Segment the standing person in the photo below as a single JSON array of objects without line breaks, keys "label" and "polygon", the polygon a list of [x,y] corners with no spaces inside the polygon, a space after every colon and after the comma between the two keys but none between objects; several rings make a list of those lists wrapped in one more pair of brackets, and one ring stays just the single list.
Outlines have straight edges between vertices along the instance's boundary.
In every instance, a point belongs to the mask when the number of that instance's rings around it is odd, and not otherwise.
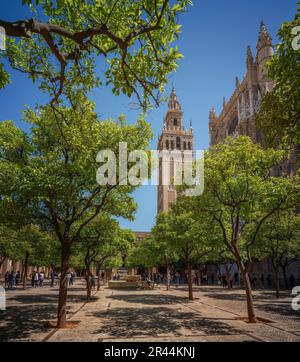
[{"label": "standing person", "polygon": [[55,279],[55,273],[52,269],[50,274],[51,282],[50,287],[54,287]]},{"label": "standing person", "polygon": [[39,273],[36,271],[34,275],[34,287],[37,287],[38,286],[39,278]]},{"label": "standing person", "polygon": [[211,280],[213,286],[215,282],[215,277],[213,273],[211,275]]},{"label": "standing person", "polygon": [[178,289],[180,282],[180,276],[178,272],[176,270],[175,276],[175,280],[176,288]]},{"label": "standing person", "polygon": [[67,274],[67,286],[71,285],[70,284],[71,275],[70,270]]},{"label": "standing person", "polygon": [[20,273],[18,270],[15,277],[15,283],[16,287],[18,287],[20,280]]},{"label": "standing person", "polygon": [[34,270],[31,276],[31,286],[34,287],[35,281],[35,272]]},{"label": "standing person", "polygon": [[222,280],[222,284],[223,288],[226,288],[227,284],[227,280],[226,275],[223,274],[221,278]]},{"label": "standing person", "polygon": [[8,286],[9,288],[13,288],[14,282],[14,275],[13,271],[11,271],[8,276]]},{"label": "standing person", "polygon": [[104,280],[105,275],[103,271],[102,271],[101,275],[102,283],[104,284],[105,281]]},{"label": "standing person", "polygon": [[42,287],[44,286],[44,281],[45,275],[43,271],[39,274],[39,286]]},{"label": "standing person", "polygon": [[8,287],[9,285],[9,273],[8,270],[5,274],[5,278],[4,276],[5,282],[5,286]]},{"label": "standing person", "polygon": [[71,271],[70,276],[70,282],[69,280],[71,286],[72,284],[73,286],[74,280],[73,271],[72,273]]}]

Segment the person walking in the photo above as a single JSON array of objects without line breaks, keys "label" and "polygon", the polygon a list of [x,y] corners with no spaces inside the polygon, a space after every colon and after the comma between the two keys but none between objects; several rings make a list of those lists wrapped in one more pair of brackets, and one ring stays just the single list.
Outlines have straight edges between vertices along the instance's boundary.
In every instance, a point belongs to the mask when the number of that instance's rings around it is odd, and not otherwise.
[{"label": "person walking", "polygon": [[71,272],[70,275],[70,280],[69,281],[70,285],[73,285],[74,279],[73,272]]}]

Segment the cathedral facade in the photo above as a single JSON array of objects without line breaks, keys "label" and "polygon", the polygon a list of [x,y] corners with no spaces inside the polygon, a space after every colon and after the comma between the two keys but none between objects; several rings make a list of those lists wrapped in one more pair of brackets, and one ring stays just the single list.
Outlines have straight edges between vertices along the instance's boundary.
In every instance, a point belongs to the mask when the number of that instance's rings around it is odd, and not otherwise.
[{"label": "cathedral facade", "polygon": [[262,143],[262,137],[256,125],[255,118],[256,113],[265,94],[273,89],[274,83],[269,78],[268,80],[266,63],[273,57],[274,51],[272,43],[272,39],[263,21],[260,26],[259,37],[258,37],[256,57],[254,59],[250,45],[247,49],[247,72],[242,82],[236,77],[236,87],[231,97],[227,102],[225,98],[223,100],[223,108],[219,116],[216,113],[214,106],[210,112],[209,117],[210,145],[212,146],[226,139],[227,136],[244,135],[251,137],[254,142]]},{"label": "cathedral facade", "polygon": [[[173,182],[177,170],[182,167],[183,157],[172,157],[172,150],[182,155],[184,151],[189,151],[193,152],[194,148],[194,137],[193,128],[191,122],[188,129],[185,129],[183,122],[183,113],[174,88],[173,87],[168,104],[168,110],[164,119],[163,126],[163,130],[159,138],[157,149],[160,153],[159,160],[158,177],[157,210],[158,212],[168,212],[172,203],[177,199],[177,192]],[[170,151],[170,158],[165,160],[165,158],[161,156],[164,151]],[[164,176],[164,172],[168,173],[169,184],[163,183]]]}]

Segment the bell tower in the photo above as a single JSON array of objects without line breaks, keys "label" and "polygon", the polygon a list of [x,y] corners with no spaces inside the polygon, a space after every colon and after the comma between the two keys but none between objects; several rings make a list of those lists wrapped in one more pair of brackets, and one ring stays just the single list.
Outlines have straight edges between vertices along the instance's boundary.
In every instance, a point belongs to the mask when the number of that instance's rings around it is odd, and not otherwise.
[{"label": "bell tower", "polygon": [[[163,161],[161,157],[159,159],[159,164],[158,201],[158,212],[168,212],[171,204],[177,199],[177,191],[173,183],[176,171],[182,162],[183,157],[173,157],[172,152],[177,151],[177,154],[183,153],[186,150],[194,151],[194,133],[191,121],[189,126],[186,130],[183,125],[183,114],[180,103],[178,100],[174,86],[169,98],[168,109],[163,124],[163,129],[158,141],[157,149],[160,153],[163,151],[169,151],[170,157],[169,161]],[[169,174],[170,185],[164,185],[162,181],[163,179],[163,174],[166,169]]]}]

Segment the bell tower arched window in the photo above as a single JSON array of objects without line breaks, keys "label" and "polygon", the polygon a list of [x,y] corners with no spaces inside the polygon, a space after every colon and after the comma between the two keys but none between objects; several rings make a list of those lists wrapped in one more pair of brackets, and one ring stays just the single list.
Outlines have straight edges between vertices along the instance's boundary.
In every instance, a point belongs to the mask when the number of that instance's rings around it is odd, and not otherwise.
[{"label": "bell tower arched window", "polygon": [[181,149],[181,141],[180,137],[176,137],[176,147],[177,149]]},{"label": "bell tower arched window", "polygon": [[178,126],[178,122],[177,118],[174,118],[173,123],[175,127]]}]

